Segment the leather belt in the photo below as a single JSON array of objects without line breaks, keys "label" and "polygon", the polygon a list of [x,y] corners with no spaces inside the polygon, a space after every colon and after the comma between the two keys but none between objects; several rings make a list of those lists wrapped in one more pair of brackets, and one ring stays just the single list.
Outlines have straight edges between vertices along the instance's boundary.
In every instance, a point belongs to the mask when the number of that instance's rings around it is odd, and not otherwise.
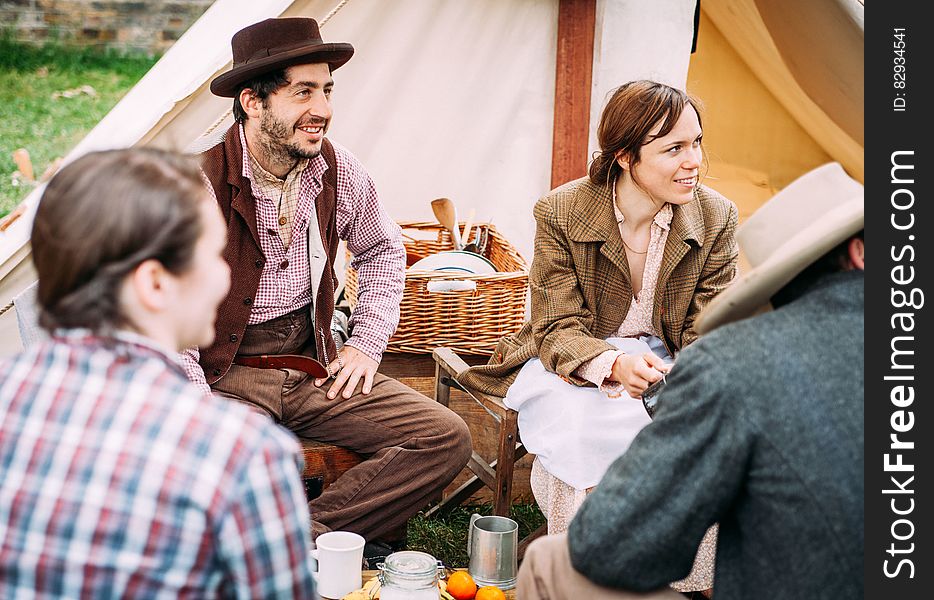
[{"label": "leather belt", "polygon": [[270,369],[291,369],[304,372],[316,378],[330,378],[331,376],[326,367],[318,361],[306,356],[285,354],[287,355],[234,356],[233,364],[255,368]]}]

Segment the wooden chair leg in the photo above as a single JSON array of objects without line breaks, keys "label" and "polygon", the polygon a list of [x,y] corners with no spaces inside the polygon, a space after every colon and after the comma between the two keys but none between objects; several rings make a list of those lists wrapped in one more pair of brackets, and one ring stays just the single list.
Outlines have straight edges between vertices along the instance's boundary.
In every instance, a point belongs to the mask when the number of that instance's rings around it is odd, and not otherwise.
[{"label": "wooden chair leg", "polygon": [[517,557],[520,562],[523,559],[528,547],[534,540],[547,534],[547,522],[520,541],[517,550]]},{"label": "wooden chair leg", "polygon": [[460,506],[476,493],[484,487],[485,483],[476,476],[473,476],[460,486],[446,498],[439,503],[431,507],[425,514],[426,518],[431,518],[448,514],[454,509]]},{"label": "wooden chair leg", "polygon": [[436,362],[435,367],[435,400],[446,407],[449,407],[450,395],[450,386],[444,383],[443,382],[443,378],[447,376],[447,372],[440,364]]},{"label": "wooden chair leg", "polygon": [[428,515],[443,514],[484,486],[490,487],[493,495],[494,515],[508,517],[512,503],[512,488],[515,462],[527,453],[525,448],[519,443],[517,413],[505,406],[502,399],[475,391],[469,391],[458,383],[456,377],[469,368],[467,363],[448,347],[433,350],[433,356],[436,363],[435,374],[435,399],[446,406],[450,399],[450,387],[456,387],[474,399],[498,423],[498,438],[497,459],[490,463],[474,451],[467,466],[474,476],[461,486],[439,505],[429,510]]},{"label": "wooden chair leg", "polygon": [[495,473],[496,473],[494,495],[494,515],[503,516],[508,516],[512,502],[511,493],[516,451],[516,444],[518,435],[517,412],[509,410],[503,417],[500,427],[500,433],[498,457]]}]

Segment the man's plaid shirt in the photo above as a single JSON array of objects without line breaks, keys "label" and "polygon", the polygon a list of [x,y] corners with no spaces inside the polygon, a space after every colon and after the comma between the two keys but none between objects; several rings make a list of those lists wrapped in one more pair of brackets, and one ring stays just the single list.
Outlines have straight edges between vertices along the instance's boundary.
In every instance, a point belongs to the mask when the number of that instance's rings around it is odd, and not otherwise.
[{"label": "man's plaid shirt", "polygon": [[266,418],[234,402],[202,395],[173,358],[140,336],[121,332],[106,340],[81,330],[58,331],[53,339],[12,359],[0,360],[0,564],[0,598],[51,597],[244,598],[315,597],[309,554],[309,517],[299,474],[301,457],[296,439]]}]

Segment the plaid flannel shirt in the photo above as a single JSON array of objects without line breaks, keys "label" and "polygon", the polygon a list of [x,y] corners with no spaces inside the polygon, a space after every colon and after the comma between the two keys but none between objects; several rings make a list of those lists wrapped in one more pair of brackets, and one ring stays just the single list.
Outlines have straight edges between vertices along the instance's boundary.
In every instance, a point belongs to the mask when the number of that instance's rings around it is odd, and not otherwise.
[{"label": "plaid flannel shirt", "polygon": [[105,340],[81,330],[69,330],[14,358],[0,361],[0,526],[0,598],[40,597],[255,598],[282,597],[315,598],[309,555],[309,517],[299,474],[301,460],[296,439],[266,418],[230,401],[202,396],[171,357],[140,336],[121,332]]},{"label": "plaid flannel shirt", "polygon": [[[332,141],[337,161],[336,217],[338,234],[354,257],[351,264],[358,273],[358,301],[350,320],[351,336],[346,342],[378,362],[399,322],[401,301],[405,280],[405,251],[401,241],[401,230],[381,205],[372,179],[357,158],[345,148]],[[250,181],[256,204],[257,221],[261,248],[266,259],[248,324],[261,323],[301,308],[311,303],[310,267],[308,257],[308,226],[314,211],[314,202],[323,188],[323,176],[328,167],[322,155],[299,163],[298,168],[304,167],[299,177],[289,176],[279,191],[253,171],[242,124],[239,128],[243,150],[242,173]],[[193,347],[182,354],[183,365],[187,375],[207,393],[208,387],[199,363],[199,351]],[[290,240],[283,242],[279,220],[280,197],[283,211],[290,217]],[[210,193],[214,196],[214,189],[207,183]]]}]

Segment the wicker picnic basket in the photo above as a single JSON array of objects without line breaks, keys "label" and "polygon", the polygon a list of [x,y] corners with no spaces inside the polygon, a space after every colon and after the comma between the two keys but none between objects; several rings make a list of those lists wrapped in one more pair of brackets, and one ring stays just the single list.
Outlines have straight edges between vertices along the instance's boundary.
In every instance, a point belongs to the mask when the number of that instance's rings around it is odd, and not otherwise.
[{"label": "wicker picnic basket", "polygon": [[[480,223],[472,230],[478,233],[470,239],[487,239],[487,244],[482,253],[498,269],[496,273],[480,275],[407,270],[399,326],[388,344],[387,352],[429,353],[436,347],[445,346],[466,354],[490,354],[501,337],[518,331],[524,323],[528,275],[528,265],[521,255],[491,224]],[[449,232],[436,222],[401,222],[406,250],[423,256],[454,249]],[[427,291],[428,282],[445,280],[474,281],[477,289],[470,291]],[[357,273],[350,266],[349,256],[345,289],[351,309],[356,306],[358,288]]]}]

